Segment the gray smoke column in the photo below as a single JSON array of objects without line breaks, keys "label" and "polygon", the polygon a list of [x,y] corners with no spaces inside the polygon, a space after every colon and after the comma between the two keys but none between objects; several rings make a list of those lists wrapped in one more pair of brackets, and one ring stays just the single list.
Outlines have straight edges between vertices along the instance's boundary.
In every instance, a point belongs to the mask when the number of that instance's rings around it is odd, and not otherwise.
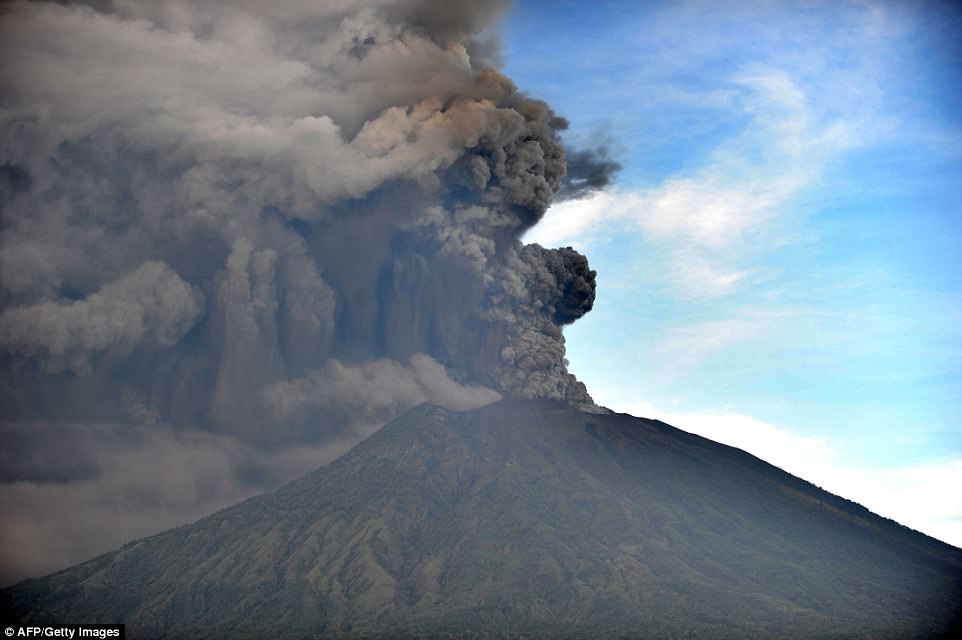
[{"label": "gray smoke column", "polygon": [[[558,134],[568,124],[488,65],[499,58],[496,43],[483,35],[505,3],[355,0],[204,3],[150,0],[85,3],[11,2],[0,7],[0,389],[3,448],[10,461],[0,486],[2,581],[59,566],[279,483],[337,454],[387,420],[422,401],[468,409],[510,394],[592,404],[584,386],[566,370],[562,327],[592,309],[596,275],[576,251],[523,245],[519,236],[539,220],[566,179],[565,153]],[[76,458],[56,473],[43,471],[68,451]],[[584,175],[599,172],[587,154],[575,155]],[[605,183],[589,175],[570,187],[584,189]]]}]

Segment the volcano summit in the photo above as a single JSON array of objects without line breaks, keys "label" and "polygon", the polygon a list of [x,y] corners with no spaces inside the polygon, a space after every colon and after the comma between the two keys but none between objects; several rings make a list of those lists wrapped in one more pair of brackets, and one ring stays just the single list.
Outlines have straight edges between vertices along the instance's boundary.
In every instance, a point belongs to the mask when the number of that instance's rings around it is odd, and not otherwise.
[{"label": "volcano summit", "polygon": [[503,400],[478,410],[454,412],[425,404],[396,419],[342,458],[269,494],[256,497],[196,523],[126,545],[122,549],[46,578],[23,582],[4,593],[8,610],[22,622],[124,621],[131,636],[141,638],[438,638],[442,637],[665,638],[948,638],[959,629],[962,606],[962,551],[882,518],[737,450],[654,421],[607,413],[586,413],[549,400]]}]

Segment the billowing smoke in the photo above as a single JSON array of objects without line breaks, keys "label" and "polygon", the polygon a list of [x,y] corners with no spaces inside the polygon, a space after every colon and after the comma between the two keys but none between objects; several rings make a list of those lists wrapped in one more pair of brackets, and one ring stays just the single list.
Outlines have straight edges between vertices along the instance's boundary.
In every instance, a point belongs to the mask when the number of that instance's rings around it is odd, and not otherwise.
[{"label": "billowing smoke", "polygon": [[594,149],[575,151],[567,154],[566,161],[567,170],[561,191],[557,195],[555,200],[579,198],[610,185],[622,167],[619,163],[611,158],[608,149],[604,146],[600,146]]},{"label": "billowing smoke", "polygon": [[460,409],[483,405],[505,394],[591,404],[586,388],[567,371],[562,327],[592,309],[596,276],[579,253],[521,244],[520,234],[537,222],[557,193],[603,186],[614,167],[577,152],[575,179],[568,179],[560,133],[568,124],[489,66],[499,58],[496,42],[484,35],[505,2],[356,0],[199,3],[174,0],[106,0],[86,3],[14,2],[0,6],[0,399],[5,466],[0,489],[0,581],[59,567],[128,539],[182,521],[268,487],[328,460],[402,411],[425,401]]}]

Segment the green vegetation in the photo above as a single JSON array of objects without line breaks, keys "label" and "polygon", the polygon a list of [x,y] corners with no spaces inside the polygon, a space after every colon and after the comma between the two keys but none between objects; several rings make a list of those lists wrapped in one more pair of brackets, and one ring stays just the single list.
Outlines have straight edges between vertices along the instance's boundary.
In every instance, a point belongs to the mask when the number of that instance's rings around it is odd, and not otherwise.
[{"label": "green vegetation", "polygon": [[456,413],[425,405],[394,421],[343,458],[272,493],[245,502],[186,527],[132,543],[111,554],[45,578],[23,582],[4,593],[6,608],[23,622],[125,622],[132,637],[335,638],[923,638],[949,636],[958,626],[962,609],[962,551],[886,520],[744,453],[656,422],[619,415],[585,414],[552,402],[508,400],[475,411]]}]

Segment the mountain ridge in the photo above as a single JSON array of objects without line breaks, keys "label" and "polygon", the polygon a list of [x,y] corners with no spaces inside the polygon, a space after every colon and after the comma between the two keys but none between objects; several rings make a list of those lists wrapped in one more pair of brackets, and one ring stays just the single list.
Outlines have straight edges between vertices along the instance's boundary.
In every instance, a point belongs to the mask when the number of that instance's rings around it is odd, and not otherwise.
[{"label": "mountain ridge", "polygon": [[193,523],[124,545],[121,549],[46,577],[24,581],[3,592],[9,614],[22,621],[123,621],[141,637],[220,637],[363,637],[725,637],[940,637],[957,630],[962,606],[962,550],[892,522],[740,450],[680,430],[662,422],[617,414],[584,413],[554,401],[506,399],[476,410],[455,413],[426,403],[399,417],[340,458],[268,494],[254,497]]}]

